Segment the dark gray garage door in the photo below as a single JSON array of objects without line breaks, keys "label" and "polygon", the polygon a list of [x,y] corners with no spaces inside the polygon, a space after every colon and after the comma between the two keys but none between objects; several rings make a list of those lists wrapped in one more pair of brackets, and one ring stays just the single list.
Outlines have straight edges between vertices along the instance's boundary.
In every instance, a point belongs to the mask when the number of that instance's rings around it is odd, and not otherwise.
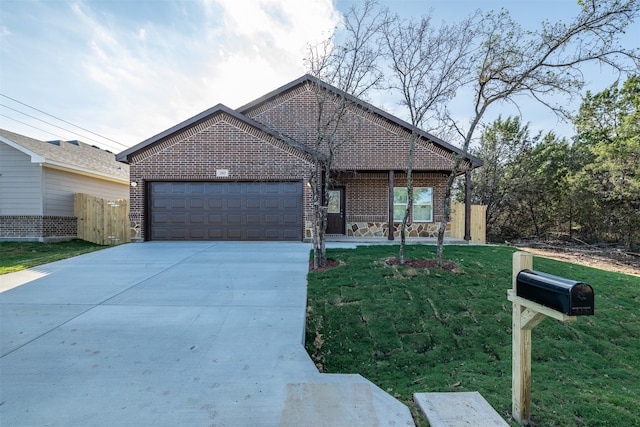
[{"label": "dark gray garage door", "polygon": [[302,183],[298,182],[151,182],[149,186],[149,214],[150,240],[239,240],[302,241]]}]

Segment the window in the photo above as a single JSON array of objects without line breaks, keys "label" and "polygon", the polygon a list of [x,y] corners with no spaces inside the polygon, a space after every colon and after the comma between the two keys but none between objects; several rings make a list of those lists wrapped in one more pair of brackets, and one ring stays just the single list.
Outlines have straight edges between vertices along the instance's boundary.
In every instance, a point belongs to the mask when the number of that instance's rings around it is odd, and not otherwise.
[{"label": "window", "polygon": [[[414,196],[412,217],[414,222],[433,222],[433,189],[428,187],[414,187],[413,191]],[[394,221],[399,222],[403,220],[408,201],[407,188],[405,187],[394,187],[394,202],[393,211]]]},{"label": "window", "polygon": [[340,207],[341,201],[341,192],[338,190],[331,190],[329,191],[328,192],[328,213],[340,213],[341,211]]},{"label": "window", "polygon": [[407,204],[408,203],[407,188],[400,188],[394,187],[394,195],[393,218],[395,222],[400,222],[403,220]]}]

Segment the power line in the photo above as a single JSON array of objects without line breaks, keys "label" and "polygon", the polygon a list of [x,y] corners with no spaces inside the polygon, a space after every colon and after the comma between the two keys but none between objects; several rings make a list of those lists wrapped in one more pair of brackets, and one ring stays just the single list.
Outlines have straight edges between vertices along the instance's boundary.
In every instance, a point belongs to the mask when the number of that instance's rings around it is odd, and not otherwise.
[{"label": "power line", "polygon": [[23,112],[8,106],[0,103],[0,106],[7,108],[11,110],[19,113],[49,125],[65,131],[70,132],[77,135],[82,137],[82,138],[101,144],[105,144],[102,142],[70,130],[57,125],[46,121],[39,118]]},{"label": "power line", "polygon": [[0,96],[4,97],[22,105],[32,109],[46,115],[61,121],[75,127],[83,130],[101,138],[108,140],[117,144],[123,147],[128,148],[128,146],[112,139],[99,134],[69,122],[65,120],[45,112],[37,108],[31,106],[27,104],[8,96],[0,93]]},{"label": "power line", "polygon": [[37,127],[9,116],[0,113],[0,116],[4,117],[19,123],[38,130],[44,132],[61,139],[65,139],[65,138],[46,130]]}]

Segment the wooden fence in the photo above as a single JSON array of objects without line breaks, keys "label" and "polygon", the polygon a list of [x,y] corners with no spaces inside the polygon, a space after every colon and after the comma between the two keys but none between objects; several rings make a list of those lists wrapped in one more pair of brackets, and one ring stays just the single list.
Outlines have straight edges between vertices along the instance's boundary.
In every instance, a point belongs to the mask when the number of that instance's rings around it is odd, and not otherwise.
[{"label": "wooden fence", "polygon": [[[471,205],[471,243],[484,244],[486,243],[486,206],[482,205]],[[465,223],[465,205],[462,203],[452,203],[451,208],[452,212],[451,217],[451,237],[459,239],[464,239]]]},{"label": "wooden fence", "polygon": [[77,218],[77,238],[103,245],[115,245],[130,242],[129,201],[125,199],[109,200],[85,194],[77,193],[74,196],[74,214]]}]

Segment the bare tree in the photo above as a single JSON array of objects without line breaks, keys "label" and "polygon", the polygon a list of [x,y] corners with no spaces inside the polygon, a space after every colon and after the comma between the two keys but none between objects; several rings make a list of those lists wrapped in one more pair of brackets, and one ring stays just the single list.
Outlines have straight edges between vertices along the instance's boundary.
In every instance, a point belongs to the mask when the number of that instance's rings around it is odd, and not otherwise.
[{"label": "bare tree", "polygon": [[[367,0],[360,7],[354,6],[345,14],[342,28],[326,40],[309,48],[307,63],[309,74],[321,80],[313,86],[316,97],[316,107],[315,127],[313,136],[315,153],[311,174],[311,182],[313,213],[313,240],[314,268],[326,266],[326,249],[325,242],[328,207],[328,194],[332,184],[332,170],[336,153],[352,136],[346,131],[345,120],[348,120],[348,112],[355,98],[364,98],[369,90],[377,86],[383,77],[378,65],[380,50],[378,40],[384,15],[379,9],[375,0]],[[339,90],[336,91],[327,89],[321,82],[327,83]]]},{"label": "bare tree", "polygon": [[585,83],[582,67],[587,63],[595,63],[615,69],[622,74],[638,70],[640,66],[638,49],[629,50],[622,47],[620,39],[625,30],[638,17],[640,6],[638,0],[579,0],[580,12],[570,23],[544,21],[539,31],[527,31],[511,19],[507,11],[487,14],[477,25],[477,48],[474,54],[476,71],[472,81],[474,92],[473,104],[474,112],[467,131],[458,130],[464,141],[462,151],[458,156],[448,180],[444,201],[445,214],[439,227],[437,257],[441,266],[442,262],[443,241],[447,223],[450,219],[450,200],[454,180],[465,157],[478,125],[489,107],[496,103],[504,101],[517,105],[517,96],[527,95],[543,104],[561,117],[569,117],[569,112],[562,106],[567,100],[581,93]]},{"label": "bare tree", "polygon": [[[412,131],[408,141],[409,145],[407,156],[407,204],[400,230],[401,241],[399,255],[400,264],[404,264],[404,253],[406,237],[406,230],[413,204],[413,158],[415,146],[421,139],[420,133],[425,124],[437,117],[445,103],[454,97],[458,88],[464,83],[469,74],[470,54],[474,34],[468,29],[473,21],[473,15],[457,25],[442,24],[438,29],[432,24],[430,15],[417,19],[402,20],[398,15],[387,18],[382,28],[391,72],[388,86],[401,93],[403,105],[407,108]],[[393,229],[390,223],[389,232]]]}]

